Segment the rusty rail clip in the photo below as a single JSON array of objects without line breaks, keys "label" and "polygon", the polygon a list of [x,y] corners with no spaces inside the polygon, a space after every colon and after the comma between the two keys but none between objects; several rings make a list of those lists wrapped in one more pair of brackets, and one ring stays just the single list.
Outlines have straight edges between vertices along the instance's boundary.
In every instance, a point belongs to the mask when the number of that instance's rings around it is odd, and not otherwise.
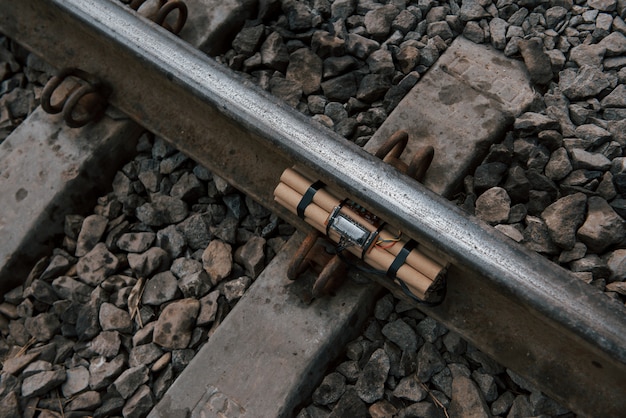
[{"label": "rusty rail clip", "polygon": [[[186,22],[188,15],[188,10],[186,4],[180,0],[131,0],[129,6],[143,16],[151,20],[174,34],[178,34],[182,29]],[[172,25],[165,21],[173,10],[178,10],[176,22]]]},{"label": "rusty rail clip", "polygon": [[[74,68],[65,68],[60,71],[48,81],[42,92],[41,101],[41,106],[47,113],[52,114],[62,113],[63,118],[68,126],[74,128],[78,128],[84,126],[89,123],[97,121],[102,117],[107,106],[107,97],[109,92],[105,85],[96,77],[84,71]],[[66,91],[62,93],[64,98],[56,103],[52,103],[52,97],[55,92],[68,77],[80,80]],[[79,112],[78,117],[74,114]]]}]

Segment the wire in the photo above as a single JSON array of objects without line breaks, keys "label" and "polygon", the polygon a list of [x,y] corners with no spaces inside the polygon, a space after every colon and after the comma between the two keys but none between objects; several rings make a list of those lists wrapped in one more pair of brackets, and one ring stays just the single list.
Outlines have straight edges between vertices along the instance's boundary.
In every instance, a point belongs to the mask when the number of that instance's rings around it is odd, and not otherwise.
[{"label": "wire", "polygon": [[[376,241],[375,245],[382,249],[387,249],[392,247],[395,243],[399,242],[402,236],[402,231],[399,231],[396,237],[389,239],[380,239]],[[386,245],[381,245],[383,244],[388,244]]]}]

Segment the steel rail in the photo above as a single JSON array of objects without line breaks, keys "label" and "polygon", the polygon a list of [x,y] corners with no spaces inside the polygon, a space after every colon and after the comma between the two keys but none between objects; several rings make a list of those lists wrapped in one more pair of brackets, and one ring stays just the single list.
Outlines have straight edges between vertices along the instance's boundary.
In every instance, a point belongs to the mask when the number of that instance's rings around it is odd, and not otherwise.
[{"label": "steel rail", "polygon": [[[422,243],[447,255],[453,264],[449,274],[449,294],[443,306],[423,309],[499,360],[582,414],[617,416],[626,409],[626,349],[626,308],[569,275],[566,271],[458,210],[454,205],[386,165],[353,144],[271,97],[192,47],[112,0],[0,0],[0,30],[58,67],[76,67],[99,77],[113,89],[110,102],[148,129],[161,136],[291,222],[301,227],[303,223],[274,202],[271,194],[283,169],[296,163],[307,167],[326,182],[341,187],[346,194]],[[392,287],[389,281],[379,279],[384,286]],[[593,391],[584,385],[595,383]]]}]

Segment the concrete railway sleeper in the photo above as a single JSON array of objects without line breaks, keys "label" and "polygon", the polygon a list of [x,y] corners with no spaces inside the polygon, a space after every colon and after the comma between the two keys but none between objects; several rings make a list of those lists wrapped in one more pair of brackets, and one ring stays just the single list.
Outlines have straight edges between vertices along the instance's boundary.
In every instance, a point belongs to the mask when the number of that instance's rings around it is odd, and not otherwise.
[{"label": "concrete railway sleeper", "polygon": [[[590,292],[563,270],[534,253],[505,239],[474,219],[469,219],[444,199],[361,150],[242,81],[173,35],[139,19],[121,5],[101,0],[77,1],[33,1],[15,2],[0,0],[0,29],[59,68],[78,68],[97,77],[112,90],[108,101],[141,125],[173,142],[179,148],[299,228],[307,231],[308,225],[273,200],[273,192],[285,170],[297,163],[328,184],[333,184],[350,199],[378,215],[441,258],[449,260],[447,297],[439,307],[419,307],[502,363],[516,371],[582,415],[619,416],[626,408],[626,337],[623,332],[626,314],[624,306],[606,304],[600,292]],[[373,277],[400,298],[408,298],[389,278]],[[66,40],[61,44],[43,34],[53,34]]]}]

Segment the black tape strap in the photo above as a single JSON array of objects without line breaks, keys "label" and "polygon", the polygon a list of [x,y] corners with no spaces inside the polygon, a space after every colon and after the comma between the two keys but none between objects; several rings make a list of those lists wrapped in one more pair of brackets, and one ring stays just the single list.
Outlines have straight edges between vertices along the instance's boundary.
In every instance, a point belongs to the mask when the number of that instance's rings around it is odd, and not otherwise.
[{"label": "black tape strap", "polygon": [[417,246],[417,242],[411,239],[406,243],[397,255],[387,271],[386,275],[392,279],[395,279],[398,271],[403,264],[405,263],[406,259],[411,251]]},{"label": "black tape strap", "polygon": [[376,230],[372,233],[370,235],[366,243],[363,247],[363,250],[361,254],[361,260],[364,261],[365,255],[376,241],[380,233],[386,225],[386,222],[381,222],[381,223]]},{"label": "black tape strap", "polygon": [[311,203],[315,194],[322,188],[327,187],[323,182],[318,180],[311,185],[307,190],[300,201],[297,207],[297,214],[300,218],[304,219],[304,214],[305,210]]}]

